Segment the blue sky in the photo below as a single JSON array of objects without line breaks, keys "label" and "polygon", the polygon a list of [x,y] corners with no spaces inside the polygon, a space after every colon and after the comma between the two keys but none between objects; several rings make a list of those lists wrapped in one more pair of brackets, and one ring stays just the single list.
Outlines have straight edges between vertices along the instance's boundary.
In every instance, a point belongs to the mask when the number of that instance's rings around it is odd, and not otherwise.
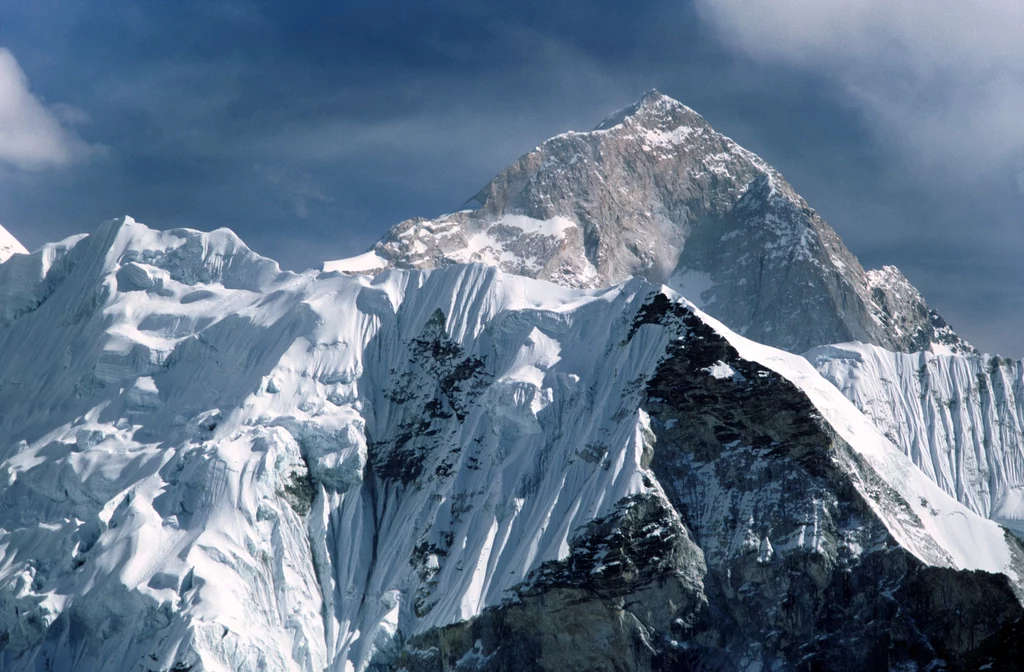
[{"label": "blue sky", "polygon": [[398,220],[455,210],[506,164],[551,135],[570,129],[584,130],[654,87],[695,108],[720,130],[776,165],[868,266],[896,263],[963,335],[986,350],[1024,357],[1021,254],[1024,250],[1024,114],[1024,10],[1010,2],[953,3],[946,0],[812,4],[796,0],[721,0],[563,3],[399,2],[274,3],[267,1],[37,0],[0,3],[0,169],[0,222],[30,247],[93,228],[114,215],[129,214],[154,227],[232,228],[257,250],[294,269],[361,252]]}]

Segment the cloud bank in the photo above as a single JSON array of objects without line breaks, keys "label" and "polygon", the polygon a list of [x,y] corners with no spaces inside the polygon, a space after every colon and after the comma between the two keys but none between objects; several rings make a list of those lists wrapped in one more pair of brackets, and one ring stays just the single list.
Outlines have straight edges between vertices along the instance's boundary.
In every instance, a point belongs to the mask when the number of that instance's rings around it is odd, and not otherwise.
[{"label": "cloud bank", "polygon": [[1019,0],[836,0],[828,2],[809,0],[696,0],[699,14],[728,46],[757,60],[787,64],[818,75],[835,84],[864,114],[866,126],[911,162],[949,174],[987,180],[1003,175],[1011,188],[1015,188],[1024,162],[1024,6]]},{"label": "cloud bank", "polygon": [[7,164],[22,170],[35,171],[53,167],[61,167],[83,159],[96,152],[98,148],[82,141],[68,126],[82,121],[82,113],[74,108],[63,104],[47,107],[29,90],[27,78],[13,54],[8,49],[0,48],[0,164]]}]

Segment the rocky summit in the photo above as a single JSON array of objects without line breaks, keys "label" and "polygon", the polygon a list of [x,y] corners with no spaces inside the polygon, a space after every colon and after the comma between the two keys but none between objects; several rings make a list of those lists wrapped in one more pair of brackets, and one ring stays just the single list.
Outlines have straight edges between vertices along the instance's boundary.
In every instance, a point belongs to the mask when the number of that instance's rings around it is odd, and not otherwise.
[{"label": "rocky summit", "polygon": [[412,219],[395,226],[353,270],[389,267],[430,268],[469,262],[488,263],[510,272],[573,287],[602,287],[637,276],[672,287],[738,332],[754,340],[799,353],[815,346],[856,340],[910,353],[935,347],[943,351],[970,352],[973,346],[957,336],[896,268],[866,272],[829,226],[792,188],[772,166],[716,131],[692,109],[654,90],[585,133],[570,132],[551,138],[506,168],[472,199],[479,207],[428,220]]},{"label": "rocky summit", "polygon": [[285,272],[226,229],[156,231],[126,216],[28,254],[13,238],[0,262],[0,672],[306,672],[959,670],[1017,669],[1024,611],[1024,469],[1020,460],[1024,366],[972,352],[895,267],[866,272],[827,225],[769,165],[712,130],[694,111],[654,91],[588,132],[553,137],[500,174],[475,198],[479,207],[433,220],[404,221],[368,253],[301,273]]}]

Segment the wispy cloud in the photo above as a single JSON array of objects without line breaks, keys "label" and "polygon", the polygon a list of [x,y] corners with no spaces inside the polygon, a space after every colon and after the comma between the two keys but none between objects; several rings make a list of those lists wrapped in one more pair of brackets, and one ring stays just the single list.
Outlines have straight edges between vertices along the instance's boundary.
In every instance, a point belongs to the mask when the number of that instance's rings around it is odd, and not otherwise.
[{"label": "wispy cloud", "polygon": [[784,63],[819,75],[835,83],[847,99],[862,110],[866,124],[889,146],[918,166],[950,175],[988,180],[996,176],[1010,176],[1010,188],[1024,159],[1024,123],[1020,123],[1024,99],[1024,4],[1016,0],[905,0],[842,0],[831,2],[810,2],[806,0],[696,0],[701,17],[711,25],[726,44],[756,59]]},{"label": "wispy cloud", "polygon": [[321,188],[311,175],[298,170],[264,166],[255,167],[290,205],[293,212],[300,220],[308,217],[310,213],[310,207],[314,202],[325,203],[333,202],[333,198],[323,193]]},{"label": "wispy cloud", "polygon": [[69,126],[86,121],[84,113],[71,106],[60,104],[48,107],[30,91],[27,77],[10,51],[0,47],[0,161],[21,170],[33,171],[64,166],[83,159],[101,150],[98,146],[87,144]]}]

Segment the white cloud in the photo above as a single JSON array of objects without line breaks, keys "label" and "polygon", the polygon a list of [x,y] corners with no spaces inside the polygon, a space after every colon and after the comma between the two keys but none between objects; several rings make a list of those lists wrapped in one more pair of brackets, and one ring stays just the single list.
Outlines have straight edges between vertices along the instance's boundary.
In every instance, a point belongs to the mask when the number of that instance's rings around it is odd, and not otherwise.
[{"label": "white cloud", "polygon": [[99,147],[83,142],[66,124],[84,122],[84,113],[68,105],[56,105],[48,108],[29,90],[27,78],[14,56],[9,50],[0,47],[0,164],[6,163],[22,170],[39,170],[47,168],[64,166],[85,158],[99,150]]},{"label": "white cloud", "polygon": [[920,165],[977,178],[1015,174],[1024,156],[1024,3],[1019,0],[733,0],[696,0],[700,15],[728,45],[755,59],[786,64],[818,74],[836,83],[846,96],[864,112],[866,124],[885,142],[897,148],[904,157]]}]

